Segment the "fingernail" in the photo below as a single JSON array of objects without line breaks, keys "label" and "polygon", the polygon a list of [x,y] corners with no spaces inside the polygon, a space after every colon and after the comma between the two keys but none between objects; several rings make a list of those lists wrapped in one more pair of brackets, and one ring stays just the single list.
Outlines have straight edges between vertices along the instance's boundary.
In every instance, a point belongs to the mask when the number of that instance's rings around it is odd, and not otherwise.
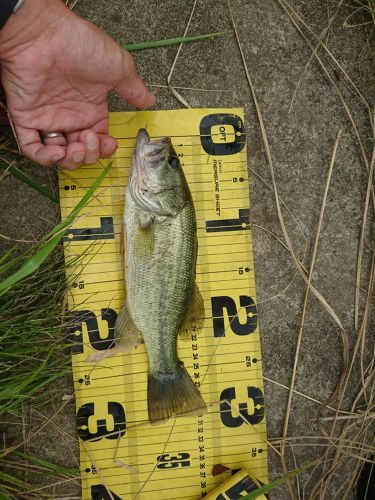
[{"label": "fingernail", "polygon": [[72,157],[74,162],[77,163],[81,163],[83,161],[85,154],[84,152],[75,152]]},{"label": "fingernail", "polygon": [[52,162],[55,162],[61,160],[64,156],[64,154],[58,153],[60,154],[56,154],[51,158]]},{"label": "fingernail", "polygon": [[103,148],[106,154],[107,153],[111,153],[113,154],[116,150],[118,146],[117,141],[115,140],[109,140],[105,142]]},{"label": "fingernail", "polygon": [[85,138],[85,143],[88,149],[93,150],[98,148],[99,146],[99,139],[97,135],[93,132],[88,132]]}]

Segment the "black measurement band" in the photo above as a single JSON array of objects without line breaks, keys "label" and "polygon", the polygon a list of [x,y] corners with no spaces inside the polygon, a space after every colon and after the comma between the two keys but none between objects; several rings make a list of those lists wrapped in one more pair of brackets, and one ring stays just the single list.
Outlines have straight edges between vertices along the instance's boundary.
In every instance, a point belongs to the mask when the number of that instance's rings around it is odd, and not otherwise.
[{"label": "black measurement band", "polygon": [[86,241],[90,240],[111,239],[115,239],[115,233],[114,228],[113,217],[100,217],[100,227],[93,228],[89,228],[69,229],[67,233],[64,237],[64,241]]},{"label": "black measurement band", "polygon": [[239,218],[235,219],[231,219],[213,220],[206,221],[206,232],[224,232],[228,231],[249,230],[250,228],[250,220],[249,222],[250,214],[250,209],[239,209]]}]

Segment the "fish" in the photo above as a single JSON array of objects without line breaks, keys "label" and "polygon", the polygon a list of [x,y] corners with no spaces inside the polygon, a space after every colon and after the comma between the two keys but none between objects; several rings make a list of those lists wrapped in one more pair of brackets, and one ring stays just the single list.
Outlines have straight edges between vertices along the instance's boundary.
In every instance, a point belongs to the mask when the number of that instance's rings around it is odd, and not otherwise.
[{"label": "fish", "polygon": [[147,389],[148,417],[151,424],[166,421],[172,416],[187,415],[202,415],[207,410],[206,405],[199,391],[189,375],[182,361],[178,358],[177,345],[178,337],[191,340],[191,333],[202,329],[204,321],[204,302],[196,283],[197,233],[195,210],[190,190],[178,157],[169,136],[152,140],[145,129],[140,129],[137,135],[128,183],[126,187],[124,212],[125,302],[120,311],[115,324],[114,332],[117,350],[129,351],[144,341],[148,358],[148,380]]}]

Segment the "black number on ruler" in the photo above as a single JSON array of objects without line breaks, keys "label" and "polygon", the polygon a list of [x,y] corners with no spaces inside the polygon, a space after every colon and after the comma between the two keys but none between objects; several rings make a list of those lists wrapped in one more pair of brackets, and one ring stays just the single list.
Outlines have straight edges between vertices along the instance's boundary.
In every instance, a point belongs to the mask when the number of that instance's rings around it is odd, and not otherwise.
[{"label": "black number on ruler", "polygon": [[241,307],[245,308],[246,314],[246,323],[240,323],[236,304],[233,298],[226,296],[211,297],[211,302],[213,321],[214,337],[224,337],[225,335],[224,308],[227,312],[230,323],[230,328],[236,335],[247,335],[253,333],[257,327],[257,308],[252,298],[248,296],[241,295],[239,298]]},{"label": "black number on ruler", "polygon": [[181,467],[186,467],[190,466],[190,457],[189,453],[177,453],[174,457],[169,454],[164,454],[157,457],[157,463],[158,461],[157,468],[160,469],[167,469]]},{"label": "black number on ruler", "polygon": [[123,500],[111,490],[110,490],[103,485],[95,485],[91,486],[91,500]]},{"label": "black number on ruler", "polygon": [[258,487],[250,477],[247,476],[242,478],[234,485],[224,492],[225,496],[221,493],[216,497],[216,500],[237,500],[246,494],[250,493],[258,488]]},{"label": "black number on ruler", "polygon": [[84,441],[88,440],[95,441],[99,441],[104,437],[108,439],[118,439],[119,436],[123,436],[126,431],[126,420],[125,411],[122,405],[117,402],[107,402],[107,412],[112,418],[113,422],[113,429],[109,431],[107,427],[108,423],[107,419],[96,419],[97,432],[92,434],[89,430],[89,420],[95,416],[95,407],[94,403],[87,403],[83,405],[78,409],[76,418],[77,420],[77,431],[80,438]]},{"label": "black number on ruler", "polygon": [[[219,156],[230,155],[238,153],[244,148],[246,141],[243,135],[244,133],[244,125],[242,119],[237,115],[221,113],[206,115],[201,121],[200,126],[201,146],[208,155]],[[218,127],[218,141],[214,141],[212,137],[212,127]],[[231,142],[227,142],[227,132],[234,134],[234,140]],[[230,127],[230,132],[228,131],[228,127]]]},{"label": "black number on ruler", "polygon": [[83,342],[83,336],[82,331],[83,327],[83,323],[86,323],[90,345],[97,350],[106,350],[114,347],[114,328],[117,316],[117,314],[113,309],[103,308],[101,311],[101,319],[107,322],[108,326],[108,333],[106,337],[101,337],[98,323],[96,315],[92,311],[88,310],[74,311],[70,313],[68,323],[69,338],[72,343],[72,347],[71,350],[73,354],[84,353]]},{"label": "black number on ruler", "polygon": [[[248,398],[252,400],[253,406],[253,413],[249,414],[248,404],[245,402],[238,403],[238,407],[240,415],[234,418],[233,411],[228,402],[231,403],[236,397],[236,392],[234,387],[230,387],[223,390],[220,396],[220,414],[222,422],[225,426],[233,428],[238,427],[245,423],[244,419],[252,425],[260,423],[264,417],[264,396],[262,391],[256,387],[251,386],[247,388]],[[227,402],[222,400],[227,400]]]},{"label": "black number on ruler", "polygon": [[113,217],[100,217],[100,227],[92,228],[87,228],[69,229],[64,237],[64,241],[84,241],[91,240],[110,239],[114,239],[114,232]]},{"label": "black number on ruler", "polygon": [[239,209],[239,218],[235,219],[230,219],[212,220],[206,221],[206,232],[224,232],[228,231],[249,230],[250,228],[250,223],[249,219],[250,215],[250,209]]}]

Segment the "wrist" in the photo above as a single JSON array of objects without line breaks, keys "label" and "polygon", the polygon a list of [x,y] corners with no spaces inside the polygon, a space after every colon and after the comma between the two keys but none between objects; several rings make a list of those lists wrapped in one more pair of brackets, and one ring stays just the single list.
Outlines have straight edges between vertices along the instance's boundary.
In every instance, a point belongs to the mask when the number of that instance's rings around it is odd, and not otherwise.
[{"label": "wrist", "polygon": [[55,24],[61,21],[62,14],[70,13],[70,10],[65,6],[61,0],[24,0],[18,9],[11,15],[6,23],[0,31],[0,60],[5,60],[16,53],[18,48],[33,41],[46,31],[54,28]]}]

